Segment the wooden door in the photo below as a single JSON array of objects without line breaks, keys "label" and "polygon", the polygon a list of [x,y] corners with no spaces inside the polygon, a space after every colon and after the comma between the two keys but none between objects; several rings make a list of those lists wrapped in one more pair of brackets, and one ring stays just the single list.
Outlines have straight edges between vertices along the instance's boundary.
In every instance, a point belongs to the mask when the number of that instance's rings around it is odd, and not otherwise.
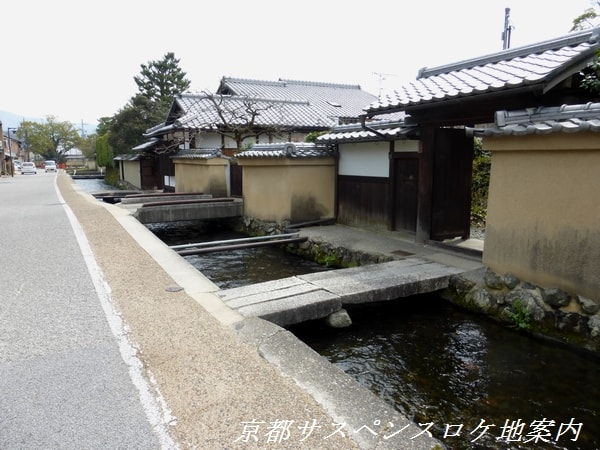
[{"label": "wooden door", "polygon": [[394,229],[399,230],[405,230],[413,232],[416,231],[418,198],[418,157],[395,156],[393,161],[394,165]]}]

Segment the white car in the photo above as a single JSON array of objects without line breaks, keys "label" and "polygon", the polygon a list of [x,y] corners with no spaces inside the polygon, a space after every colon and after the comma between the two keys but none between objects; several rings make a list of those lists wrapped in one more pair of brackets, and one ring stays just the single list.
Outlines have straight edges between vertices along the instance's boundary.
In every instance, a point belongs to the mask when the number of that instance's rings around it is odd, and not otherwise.
[{"label": "white car", "polygon": [[23,162],[21,168],[21,174],[24,175],[27,173],[33,174],[37,174],[37,170],[35,164],[32,162]]},{"label": "white car", "polygon": [[44,166],[46,174],[48,172],[56,172],[57,170],[56,162],[52,160],[47,160],[49,161],[45,161]]}]

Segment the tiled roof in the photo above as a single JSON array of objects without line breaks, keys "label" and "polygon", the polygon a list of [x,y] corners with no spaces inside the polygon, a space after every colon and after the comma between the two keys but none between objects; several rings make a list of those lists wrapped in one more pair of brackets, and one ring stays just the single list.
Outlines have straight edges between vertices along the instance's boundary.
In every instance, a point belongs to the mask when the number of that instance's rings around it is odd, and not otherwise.
[{"label": "tiled roof", "polygon": [[545,92],[561,81],[585,67],[593,58],[600,47],[599,41],[600,27],[535,44],[508,50],[478,58],[438,67],[421,69],[415,81],[403,86],[398,90],[371,104],[366,108],[367,114],[376,114],[453,99],[469,97],[505,90],[535,85],[539,86],[540,92]]},{"label": "tiled roof", "polygon": [[152,138],[147,141],[132,148],[132,150],[137,151],[142,151],[150,149],[154,147],[159,143],[159,139],[157,138]]},{"label": "tiled roof", "polygon": [[420,129],[415,125],[406,125],[404,120],[386,121],[377,120],[379,121],[371,121],[366,123],[367,129],[364,129],[359,123],[353,124],[335,126],[329,132],[318,137],[316,142],[323,143],[333,143],[360,142],[387,139],[405,139],[409,137],[416,137]]},{"label": "tiled roof", "polygon": [[206,159],[221,158],[230,159],[230,158],[222,154],[221,149],[217,148],[205,148],[203,149],[188,149],[180,150],[177,154],[172,156],[173,159]]},{"label": "tiled roof", "polygon": [[311,143],[291,143],[268,144],[256,144],[250,149],[236,154],[236,158],[325,158],[336,157],[337,153],[326,146],[321,146]]},{"label": "tiled roof", "polygon": [[[216,94],[186,92],[176,97],[166,121],[146,130],[145,137],[159,136],[176,129],[212,130],[223,127],[227,124],[241,126],[247,123],[252,113],[257,113],[253,119],[255,128],[269,128],[290,131],[311,130],[326,130],[342,121],[357,120],[364,112],[364,107],[377,99],[375,95],[365,92],[357,85],[351,85],[287,80],[265,81],[223,77]],[[219,112],[226,116],[224,121]],[[217,109],[215,102],[220,105]]]},{"label": "tiled roof", "polygon": [[565,105],[558,107],[542,107],[523,110],[509,111],[496,111],[494,126],[479,129],[475,128],[468,129],[476,136],[500,136],[540,134],[545,134],[557,132],[565,132],[570,133],[582,131],[589,131],[600,132],[600,103],[590,103],[582,105]]},{"label": "tiled roof", "polygon": [[243,96],[221,96],[217,95],[215,99],[221,103],[218,110],[208,95],[185,94],[180,95],[176,100],[184,114],[173,122],[172,127],[179,129],[213,129],[223,125],[223,121],[219,115],[219,109],[223,113],[228,124],[243,125],[248,121],[248,111],[259,113],[254,119],[255,127],[273,127],[294,129],[309,128],[321,128],[325,129],[338,122],[336,118],[327,116],[319,109],[312,107],[307,101],[270,99],[256,97],[252,98]]},{"label": "tiled roof", "polygon": [[113,160],[120,161],[134,161],[139,160],[141,159],[141,155],[136,153],[137,154],[124,154],[118,155],[113,158]]},{"label": "tiled roof", "polygon": [[318,110],[321,115],[331,118],[356,118],[363,113],[363,108],[376,100],[376,96],[361,89],[360,85],[340,84],[321,82],[301,81],[285,79],[280,79],[276,81],[265,81],[223,77],[217,92],[225,94],[272,99],[287,100],[302,102],[308,102],[311,108]]}]

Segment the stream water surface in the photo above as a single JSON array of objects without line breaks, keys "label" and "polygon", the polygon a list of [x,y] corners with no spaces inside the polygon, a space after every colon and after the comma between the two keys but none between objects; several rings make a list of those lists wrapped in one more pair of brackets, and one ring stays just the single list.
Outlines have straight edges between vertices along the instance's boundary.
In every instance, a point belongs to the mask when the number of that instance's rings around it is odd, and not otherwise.
[{"label": "stream water surface", "polygon": [[[346,329],[332,329],[319,322],[305,323],[290,328],[295,335],[323,356],[417,423],[433,423],[431,432],[452,449],[598,449],[600,445],[600,362],[596,359],[514,331],[482,317],[460,310],[435,295],[424,295],[350,309],[353,325]],[[487,425],[494,425],[489,431],[476,440]]]}]

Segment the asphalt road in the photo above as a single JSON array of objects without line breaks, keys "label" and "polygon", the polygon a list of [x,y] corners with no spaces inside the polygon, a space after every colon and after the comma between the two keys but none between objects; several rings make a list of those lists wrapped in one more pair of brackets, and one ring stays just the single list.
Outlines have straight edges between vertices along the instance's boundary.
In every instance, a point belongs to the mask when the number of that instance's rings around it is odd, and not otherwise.
[{"label": "asphalt road", "polygon": [[39,171],[37,175],[17,175],[0,179],[0,449],[146,449],[175,447],[156,419],[156,402],[145,384],[139,364],[121,329],[122,325],[111,307],[109,297],[103,289],[101,274],[95,273],[93,256],[86,248],[85,238],[55,186],[56,174]]}]

